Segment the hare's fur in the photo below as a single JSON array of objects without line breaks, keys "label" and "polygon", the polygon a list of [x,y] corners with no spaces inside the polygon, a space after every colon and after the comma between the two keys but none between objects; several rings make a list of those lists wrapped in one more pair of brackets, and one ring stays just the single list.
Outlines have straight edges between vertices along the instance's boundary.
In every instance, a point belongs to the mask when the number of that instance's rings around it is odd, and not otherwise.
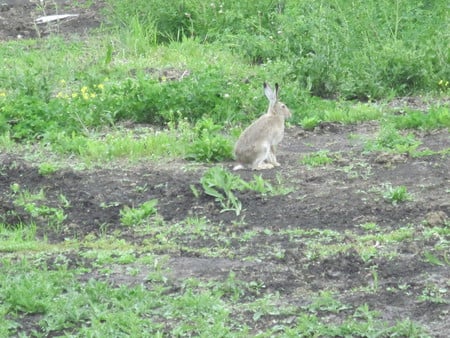
[{"label": "hare's fur", "polygon": [[245,129],[236,143],[234,152],[237,163],[233,170],[243,169],[249,167],[254,170],[269,169],[280,165],[277,161],[275,153],[276,147],[281,141],[284,135],[284,121],[291,116],[291,112],[284,103],[278,101],[278,84],[275,85],[275,93],[268,84],[264,83],[264,92],[269,101],[268,111]]}]

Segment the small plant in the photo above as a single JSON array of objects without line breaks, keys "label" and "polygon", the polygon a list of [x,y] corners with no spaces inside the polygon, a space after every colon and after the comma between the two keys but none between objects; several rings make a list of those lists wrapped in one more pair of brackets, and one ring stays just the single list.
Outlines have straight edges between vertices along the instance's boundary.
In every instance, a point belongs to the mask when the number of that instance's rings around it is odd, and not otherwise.
[{"label": "small plant", "polygon": [[50,175],[56,172],[58,168],[55,164],[47,162],[43,162],[45,163],[40,164],[38,170],[39,174],[46,176]]},{"label": "small plant", "polygon": [[406,187],[404,186],[400,186],[394,187],[390,184],[385,184],[383,188],[384,188],[383,194],[383,198],[387,201],[395,205],[401,202],[409,201],[412,200],[412,195],[408,192]]},{"label": "small plant", "polygon": [[129,226],[127,227],[133,226],[140,225],[146,222],[149,217],[155,215],[157,212],[156,206],[158,202],[158,199],[153,199],[143,203],[137,208],[132,208],[126,205],[121,211],[120,209],[121,223],[125,226]]},{"label": "small plant", "polygon": [[370,289],[373,292],[377,292],[378,290],[379,285],[378,270],[377,271],[378,267],[377,265],[373,265],[369,268],[372,275],[373,280]]},{"label": "small plant", "polygon": [[48,206],[43,203],[46,199],[45,193],[42,189],[37,193],[33,194],[26,190],[22,190],[19,184],[15,183],[10,186],[15,198],[14,203],[15,205],[23,208],[25,212],[29,214],[33,220],[43,220],[47,221],[49,225],[52,225],[59,229],[63,223],[67,216],[64,212],[63,208],[70,206],[70,202],[61,194],[59,197],[59,201],[60,205],[57,207]]},{"label": "small plant", "polygon": [[329,151],[327,150],[320,150],[320,151],[313,153],[304,155],[300,162],[302,164],[312,167],[324,166],[333,162],[333,160],[329,155]]},{"label": "small plant", "polygon": [[[236,191],[240,191],[249,190],[257,192],[263,195],[267,195],[272,196],[289,194],[294,189],[285,187],[282,184],[282,179],[280,175],[277,175],[277,181],[278,185],[274,186],[260,175],[254,175],[253,180],[248,182],[242,179],[238,176],[221,167],[213,167],[206,171],[201,180],[202,187],[205,193],[216,198],[222,207],[222,212],[234,210],[237,216],[238,216],[242,210],[242,204],[233,192]],[[199,193],[195,186],[191,184],[191,190],[195,196],[199,197]]]},{"label": "small plant", "polygon": [[242,191],[248,187],[245,181],[244,181],[238,176],[233,174],[221,167],[216,167],[209,168],[202,177],[200,182],[206,194],[215,197],[215,200],[220,203],[223,212],[233,210],[238,216],[241,212],[242,208],[242,204],[232,191]]},{"label": "small plant", "polygon": [[232,145],[230,141],[222,135],[220,133],[222,126],[216,124],[209,118],[203,118],[197,122],[194,128],[195,138],[190,144],[187,149],[186,159],[202,162],[216,162],[231,159],[232,157]]},{"label": "small plant", "polygon": [[320,123],[320,119],[315,116],[310,117],[308,116],[306,117],[304,117],[300,122],[301,126],[306,130],[312,130]]},{"label": "small plant", "polygon": [[328,291],[321,291],[319,295],[314,298],[311,304],[310,304],[305,308],[312,313],[316,313],[320,311],[324,311],[332,313],[338,313],[349,308],[348,306],[344,304],[337,300],[332,292]]},{"label": "small plant", "polygon": [[369,222],[361,224],[358,226],[367,231],[374,231],[378,229],[379,229],[379,225],[377,223],[373,222]]},{"label": "small plant", "polygon": [[416,140],[412,134],[408,134],[404,135],[399,132],[393,125],[389,124],[382,127],[377,136],[376,139],[367,143],[365,148],[369,151],[385,151],[399,153],[410,153],[414,152],[421,143],[420,141]]},{"label": "small plant", "polygon": [[418,296],[418,300],[421,301],[425,302],[426,301],[439,304],[449,304],[450,302],[445,297],[448,291],[447,288],[437,286],[437,285],[432,284],[428,284],[422,291],[422,295]]},{"label": "small plant", "polygon": [[263,195],[275,196],[280,195],[286,195],[292,192],[295,189],[286,187],[282,183],[282,176],[278,173],[276,177],[277,181],[277,186],[272,185],[269,181],[265,180],[261,175],[254,175],[252,181],[248,182],[248,189],[258,192]]}]

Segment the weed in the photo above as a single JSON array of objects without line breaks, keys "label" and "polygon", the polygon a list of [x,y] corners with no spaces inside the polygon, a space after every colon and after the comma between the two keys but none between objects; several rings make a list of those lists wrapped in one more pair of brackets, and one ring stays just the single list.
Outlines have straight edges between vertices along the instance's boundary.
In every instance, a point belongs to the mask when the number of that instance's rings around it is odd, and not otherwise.
[{"label": "weed", "polygon": [[377,271],[378,267],[377,265],[372,265],[371,267],[370,265],[370,270],[372,277],[372,284],[370,288],[373,293],[377,292],[379,287],[379,283],[378,270]]},{"label": "weed", "polygon": [[44,176],[50,175],[56,172],[58,168],[55,164],[47,162],[43,162],[45,163],[40,164],[38,170],[39,174],[43,175]]},{"label": "weed", "polygon": [[311,303],[303,308],[307,310],[312,313],[316,313],[320,311],[324,311],[332,313],[338,313],[349,308],[348,306],[340,302],[339,300],[335,299],[335,295],[330,291],[321,291],[318,296],[314,297]]},{"label": "weed", "polygon": [[368,222],[366,223],[361,224],[358,226],[367,231],[374,231],[379,229],[379,225],[377,223],[373,222]]},{"label": "weed", "polygon": [[390,115],[388,118],[389,123],[391,123],[398,129],[423,129],[427,130],[441,128],[450,127],[450,111],[449,107],[443,106],[436,106],[430,108],[430,110],[426,113],[419,111],[408,111],[404,114],[398,115]]},{"label": "weed", "polygon": [[307,116],[308,117],[304,117],[300,122],[300,125],[306,130],[312,130],[320,123],[320,119],[318,117],[314,116],[311,117]]},{"label": "weed", "polygon": [[37,221],[41,219],[46,220],[49,225],[53,226],[57,229],[60,229],[67,216],[64,212],[63,208],[67,208],[70,204],[63,195],[59,196],[61,206],[55,207],[48,206],[43,203],[46,199],[45,192],[41,189],[37,194],[33,194],[28,191],[21,188],[18,184],[15,183],[11,185],[11,189],[15,198],[14,203],[15,205],[23,208],[25,212],[31,216],[31,218]]},{"label": "weed", "polygon": [[273,196],[286,195],[292,192],[295,189],[291,187],[289,188],[283,185],[282,181],[282,177],[279,173],[276,175],[277,183],[276,187],[268,181],[263,178],[262,175],[254,175],[252,181],[247,182],[247,186],[246,189],[255,191],[259,193],[264,196],[265,195]]},{"label": "weed", "polygon": [[223,212],[233,210],[237,216],[242,212],[242,204],[232,191],[241,191],[247,188],[247,183],[237,176],[222,168],[217,166],[209,169],[205,172],[200,181],[204,191],[208,195],[214,197],[216,201],[220,203]]},{"label": "weed", "polygon": [[[222,212],[229,211],[234,211],[238,217],[242,210],[242,204],[235,194],[234,192],[248,190],[255,191],[263,195],[275,196],[276,195],[286,195],[293,191],[293,188],[283,187],[281,175],[277,175],[277,186],[273,186],[270,182],[266,181],[261,175],[254,175],[253,180],[248,182],[242,179],[238,176],[221,167],[216,166],[209,169],[204,173],[200,181],[204,191],[208,195],[215,197],[216,201],[219,202],[222,208]],[[198,192],[194,185],[190,187],[195,196]]]},{"label": "weed", "polygon": [[416,140],[412,134],[402,135],[392,124],[388,124],[382,126],[375,140],[367,142],[365,146],[366,150],[371,151],[385,151],[399,153],[413,153],[416,149],[421,143],[420,141]]},{"label": "weed", "polygon": [[384,199],[389,202],[395,205],[401,202],[410,201],[412,200],[412,195],[408,192],[406,187],[405,186],[401,186],[393,187],[391,184],[387,183],[388,184],[384,184],[382,194]]},{"label": "weed", "polygon": [[424,259],[431,264],[441,266],[445,265],[445,262],[444,262],[437,257],[437,256],[430,252],[425,252],[424,255]]},{"label": "weed", "polygon": [[432,284],[428,284],[422,291],[422,293],[418,298],[419,301],[425,302],[429,302],[441,304],[449,304],[450,302],[444,297],[446,296],[448,291],[447,288],[436,286],[438,285]]},{"label": "weed", "polygon": [[329,155],[329,151],[325,150],[321,150],[314,153],[307,154],[302,157],[299,163],[312,167],[324,166],[333,162],[333,160]]},{"label": "weed", "polygon": [[204,118],[199,120],[194,127],[194,139],[187,148],[187,153],[185,157],[188,159],[203,162],[214,162],[232,159],[232,146],[230,141],[219,133],[221,132],[222,126],[216,124],[209,118]]},{"label": "weed", "polygon": [[126,206],[120,210],[120,214],[121,218],[120,217],[121,224],[128,227],[132,226],[136,226],[144,224],[148,219],[151,216],[155,215],[157,212],[156,206],[158,202],[156,198],[143,203],[138,207],[133,207]]}]

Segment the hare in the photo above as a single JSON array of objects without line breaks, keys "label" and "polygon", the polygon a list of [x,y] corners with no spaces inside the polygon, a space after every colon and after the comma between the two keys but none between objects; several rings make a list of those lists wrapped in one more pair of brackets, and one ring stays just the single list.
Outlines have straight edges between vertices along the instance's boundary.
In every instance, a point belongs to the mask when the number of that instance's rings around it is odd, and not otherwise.
[{"label": "hare", "polygon": [[276,82],[275,87],[275,93],[266,82],[264,85],[264,92],[269,101],[268,111],[260,117],[244,130],[235,145],[234,152],[237,163],[233,170],[243,169],[249,167],[254,170],[269,169],[281,165],[277,162],[275,153],[276,147],[281,141],[284,135],[284,123],[285,119],[291,117],[291,113],[287,106],[283,103],[278,101],[279,86]]}]

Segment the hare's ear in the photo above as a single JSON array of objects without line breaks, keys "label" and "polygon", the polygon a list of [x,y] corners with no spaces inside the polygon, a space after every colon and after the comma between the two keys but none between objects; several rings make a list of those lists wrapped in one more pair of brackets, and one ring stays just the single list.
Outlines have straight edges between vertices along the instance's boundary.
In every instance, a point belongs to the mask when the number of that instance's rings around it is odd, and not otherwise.
[{"label": "hare's ear", "polygon": [[273,91],[267,83],[264,83],[264,91],[267,98],[272,105],[275,104],[277,98],[276,93],[273,92]]},{"label": "hare's ear", "polygon": [[279,87],[278,83],[275,83],[275,96],[278,100],[279,95],[278,97],[279,93]]}]

